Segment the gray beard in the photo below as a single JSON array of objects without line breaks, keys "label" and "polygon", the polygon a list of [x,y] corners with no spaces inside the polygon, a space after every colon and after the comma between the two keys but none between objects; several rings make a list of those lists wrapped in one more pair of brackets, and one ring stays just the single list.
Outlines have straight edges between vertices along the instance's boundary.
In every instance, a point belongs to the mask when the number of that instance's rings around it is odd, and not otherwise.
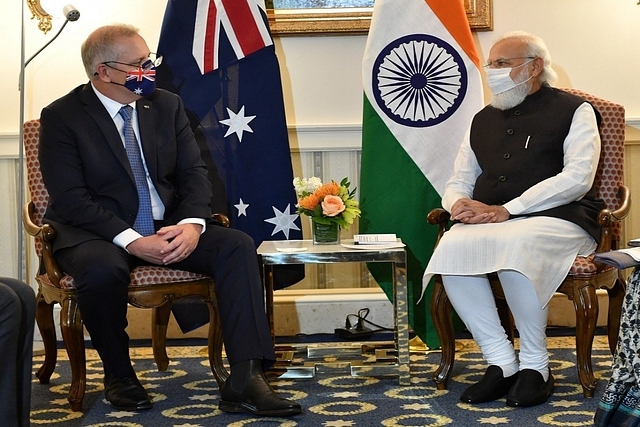
[{"label": "gray beard", "polygon": [[501,110],[506,110],[514,107],[522,103],[531,90],[531,83],[527,81],[529,78],[526,74],[527,69],[523,69],[516,77],[518,85],[509,90],[493,96],[490,105]]},{"label": "gray beard", "polygon": [[514,107],[522,103],[528,94],[530,90],[530,84],[524,83],[511,89],[496,95],[493,95],[490,105],[498,109],[502,110],[506,110]]}]

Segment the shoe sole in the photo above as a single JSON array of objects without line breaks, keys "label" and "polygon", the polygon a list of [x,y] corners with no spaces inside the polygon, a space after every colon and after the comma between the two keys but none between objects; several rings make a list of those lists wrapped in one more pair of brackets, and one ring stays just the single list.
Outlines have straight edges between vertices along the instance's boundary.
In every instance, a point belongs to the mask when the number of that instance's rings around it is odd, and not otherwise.
[{"label": "shoe sole", "polygon": [[301,408],[296,408],[273,410],[259,410],[252,406],[245,403],[238,402],[234,402],[220,401],[219,406],[219,410],[224,412],[235,413],[249,412],[255,415],[264,416],[290,416],[297,415],[301,413]]},{"label": "shoe sole", "polygon": [[114,405],[112,402],[105,398],[111,407],[115,409],[120,410],[132,412],[152,409],[153,405],[154,404],[150,402],[142,405],[138,405],[134,407],[130,406],[128,406]]}]

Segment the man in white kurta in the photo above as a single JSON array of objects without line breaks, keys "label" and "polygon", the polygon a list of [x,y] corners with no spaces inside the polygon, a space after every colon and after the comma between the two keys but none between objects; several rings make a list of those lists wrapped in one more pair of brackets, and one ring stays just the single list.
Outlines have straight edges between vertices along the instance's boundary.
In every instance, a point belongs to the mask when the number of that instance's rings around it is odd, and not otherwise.
[{"label": "man in white kurta", "polygon": [[[576,256],[588,255],[596,249],[598,236],[597,213],[601,206],[592,187],[598,164],[600,149],[597,112],[587,102],[549,86],[549,81],[555,77],[548,52],[542,40],[529,34],[518,32],[504,35],[492,47],[487,66],[487,82],[494,96],[491,103],[476,115],[455,162],[454,173],[446,185],[441,203],[456,224],[444,234],[425,271],[424,287],[433,274],[441,274],[446,292],[454,308],[479,345],[489,366],[482,379],[464,392],[460,399],[468,404],[495,400],[507,395],[506,405],[520,407],[537,405],[546,401],[554,389],[546,345],[547,305],[554,292],[566,276]],[[486,273],[497,272],[520,336],[519,359],[500,322]]]}]

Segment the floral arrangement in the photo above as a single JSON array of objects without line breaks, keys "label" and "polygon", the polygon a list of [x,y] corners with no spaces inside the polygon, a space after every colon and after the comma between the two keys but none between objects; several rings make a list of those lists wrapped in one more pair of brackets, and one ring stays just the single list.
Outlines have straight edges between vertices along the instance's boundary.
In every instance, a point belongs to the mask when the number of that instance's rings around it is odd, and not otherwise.
[{"label": "floral arrangement", "polygon": [[319,178],[313,177],[308,179],[296,177],[293,182],[294,187],[298,198],[297,213],[306,215],[311,217],[314,222],[321,224],[327,224],[336,223],[342,228],[346,229],[352,224],[355,218],[360,216],[361,212],[358,207],[358,203],[354,198],[356,189],[349,190],[350,183],[346,177],[339,184],[332,180],[330,183],[323,184]]}]

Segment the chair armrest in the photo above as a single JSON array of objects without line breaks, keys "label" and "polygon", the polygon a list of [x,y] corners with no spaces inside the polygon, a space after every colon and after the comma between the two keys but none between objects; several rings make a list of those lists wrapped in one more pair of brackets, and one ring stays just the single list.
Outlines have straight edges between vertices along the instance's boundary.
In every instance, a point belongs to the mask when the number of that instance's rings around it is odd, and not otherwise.
[{"label": "chair armrest", "polygon": [[23,205],[22,216],[24,227],[28,234],[36,238],[41,239],[43,247],[40,257],[40,273],[46,272],[50,280],[56,287],[60,287],[60,281],[64,275],[64,273],[55,260],[53,253],[52,244],[56,237],[56,230],[49,224],[38,225],[33,221],[34,209],[33,201]]},{"label": "chair armrest", "polygon": [[605,252],[614,249],[618,249],[619,242],[617,240],[613,240],[611,234],[611,225],[615,222],[620,222],[629,214],[631,206],[631,198],[629,189],[626,185],[621,185],[618,190],[617,198],[621,201],[619,208],[613,211],[606,209],[601,210],[598,216],[598,222],[601,227],[601,234],[600,243],[596,252]]},{"label": "chair armrest", "polygon": [[438,225],[438,233],[435,247],[438,245],[440,239],[443,235],[447,228],[450,218],[450,213],[442,208],[435,208],[428,213],[426,219],[428,223],[434,225]]},{"label": "chair armrest", "polygon": [[213,219],[218,222],[223,226],[228,228],[230,226],[230,222],[227,216],[221,213],[213,213],[212,216]]},{"label": "chair armrest", "polygon": [[34,237],[40,237],[43,228],[35,224],[32,220],[35,208],[33,202],[30,201],[23,206],[22,213],[22,217],[23,225],[28,234]]},{"label": "chair armrest", "polygon": [[611,212],[611,216],[617,221],[621,221],[623,219],[629,214],[631,207],[631,197],[629,188],[625,185],[621,185],[618,190],[618,197],[622,202],[619,208]]}]

